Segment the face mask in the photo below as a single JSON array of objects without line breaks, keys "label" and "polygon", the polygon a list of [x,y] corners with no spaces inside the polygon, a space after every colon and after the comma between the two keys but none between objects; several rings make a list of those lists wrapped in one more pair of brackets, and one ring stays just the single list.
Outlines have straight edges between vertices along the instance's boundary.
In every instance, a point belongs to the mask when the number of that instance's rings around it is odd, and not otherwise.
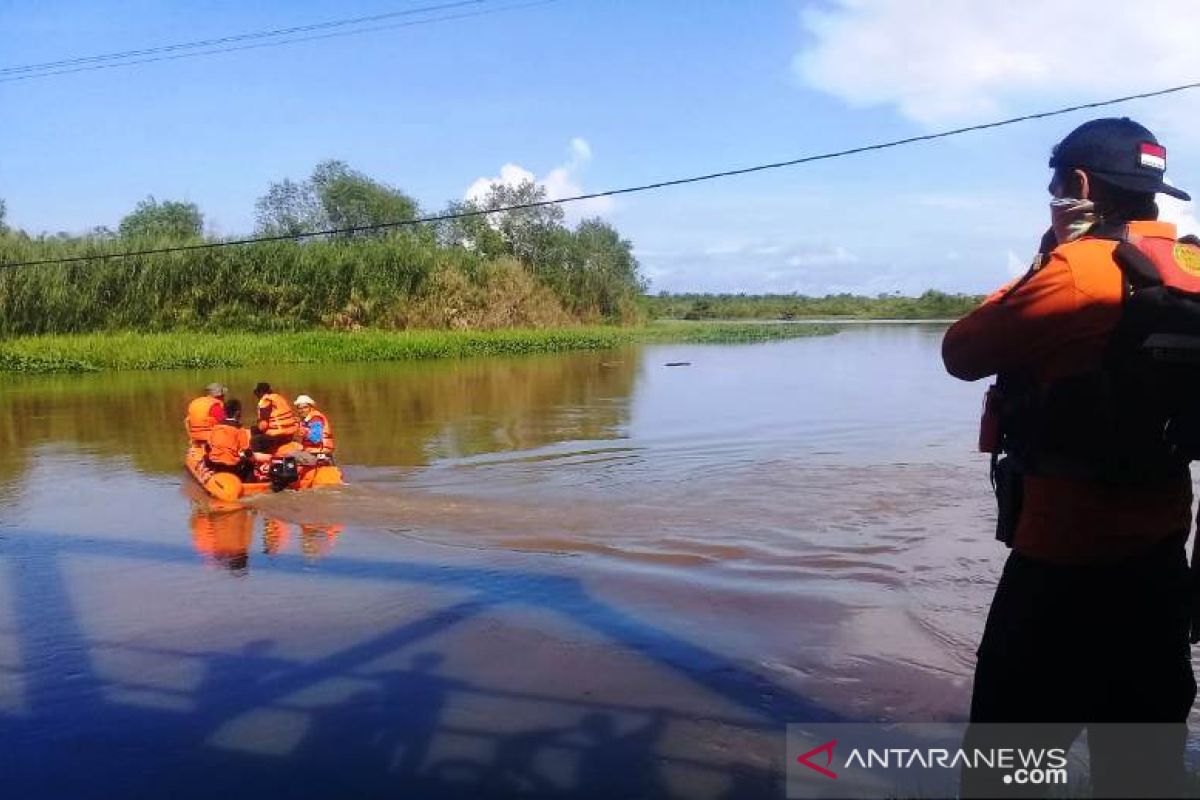
[{"label": "face mask", "polygon": [[1091,200],[1071,198],[1059,198],[1050,201],[1051,215],[1051,223],[1059,245],[1078,239],[1090,230],[1097,221],[1094,204]]}]

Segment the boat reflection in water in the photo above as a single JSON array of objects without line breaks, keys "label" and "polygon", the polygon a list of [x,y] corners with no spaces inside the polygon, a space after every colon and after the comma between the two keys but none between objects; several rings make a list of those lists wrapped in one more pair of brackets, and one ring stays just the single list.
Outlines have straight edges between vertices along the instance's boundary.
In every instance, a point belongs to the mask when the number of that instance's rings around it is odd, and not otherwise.
[{"label": "boat reflection in water", "polygon": [[317,561],[329,553],[343,528],[340,524],[324,522],[291,522],[268,516],[253,508],[236,503],[224,503],[187,491],[192,500],[189,525],[193,547],[207,562],[237,574],[245,574],[249,569],[256,528],[261,530],[261,554],[274,556],[287,552],[298,542],[301,555],[308,561]]}]

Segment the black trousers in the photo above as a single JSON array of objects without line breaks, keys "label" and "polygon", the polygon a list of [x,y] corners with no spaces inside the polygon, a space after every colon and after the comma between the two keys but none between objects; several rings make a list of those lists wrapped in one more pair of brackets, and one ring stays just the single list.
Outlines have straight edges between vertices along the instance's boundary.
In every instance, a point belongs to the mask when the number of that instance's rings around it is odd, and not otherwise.
[{"label": "black trousers", "polygon": [[292,435],[278,436],[271,436],[254,430],[251,437],[251,449],[257,452],[269,453],[273,454],[277,448],[294,440]]},{"label": "black trousers", "polygon": [[[1181,796],[1186,780],[1183,761],[1187,719],[1196,694],[1189,643],[1191,586],[1184,546],[1185,535],[1178,535],[1135,557],[1104,566],[1061,566],[1040,562],[1013,552],[1006,563],[986,623],[975,672],[968,743],[976,743],[986,736],[974,723],[1038,724],[1039,745],[1067,747],[1087,727],[1092,784],[1095,797]],[[1013,786],[995,784],[996,775],[983,771],[963,775],[963,797],[1021,796]],[[1030,787],[1031,796],[1046,792],[1046,786]]]},{"label": "black trousers", "polygon": [[217,464],[205,458],[205,463],[213,472],[224,472],[233,474],[239,477],[243,482],[248,482],[253,479],[254,471],[254,464],[249,462],[242,462],[236,465]]}]

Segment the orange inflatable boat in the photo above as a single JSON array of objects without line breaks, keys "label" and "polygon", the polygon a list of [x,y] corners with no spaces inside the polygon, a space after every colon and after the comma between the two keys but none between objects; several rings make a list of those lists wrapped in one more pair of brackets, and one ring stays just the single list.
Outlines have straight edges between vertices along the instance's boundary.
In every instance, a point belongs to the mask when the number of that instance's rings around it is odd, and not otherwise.
[{"label": "orange inflatable boat", "polygon": [[306,453],[297,445],[284,445],[270,461],[259,464],[252,481],[245,481],[231,473],[214,471],[206,465],[204,448],[197,446],[190,446],[185,456],[185,465],[188,471],[210,496],[223,501],[236,501],[247,496],[286,489],[301,490],[343,484],[341,470],[327,458]]}]

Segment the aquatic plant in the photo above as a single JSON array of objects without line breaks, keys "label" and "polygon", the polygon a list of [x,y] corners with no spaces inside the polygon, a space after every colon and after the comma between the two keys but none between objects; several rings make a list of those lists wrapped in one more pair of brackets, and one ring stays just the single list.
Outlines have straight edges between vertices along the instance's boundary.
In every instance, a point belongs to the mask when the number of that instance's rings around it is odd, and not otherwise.
[{"label": "aquatic plant", "polygon": [[268,334],[183,332],[56,335],[25,336],[0,340],[0,372],[29,373],[85,372],[103,370],[193,369],[293,363],[339,363],[436,359],[610,349],[637,342],[700,342],[709,343],[762,341],[833,333],[832,327],[797,324],[699,323],[668,322],[636,327],[575,327],[544,330],[514,329],[487,331],[383,331],[379,330],[280,332]]}]

